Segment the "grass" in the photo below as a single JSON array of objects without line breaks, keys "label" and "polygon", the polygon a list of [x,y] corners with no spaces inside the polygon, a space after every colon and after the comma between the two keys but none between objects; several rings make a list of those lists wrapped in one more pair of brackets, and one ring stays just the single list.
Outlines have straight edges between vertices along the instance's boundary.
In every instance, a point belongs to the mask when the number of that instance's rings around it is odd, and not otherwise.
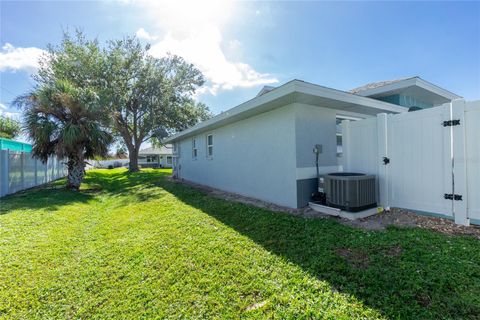
[{"label": "grass", "polygon": [[307,219],[213,198],[198,190],[168,181],[169,170],[146,170],[132,175],[121,169],[89,171],[80,193],[65,191],[59,182],[47,187],[4,198],[0,201],[0,318],[34,318],[39,319],[62,318],[124,319],[179,318],[276,318],[280,319],[321,318],[338,319],[367,318],[440,319],[455,318],[480,319],[480,248],[478,239],[448,236],[425,230],[391,228],[385,231],[368,232],[342,225],[331,219]]}]

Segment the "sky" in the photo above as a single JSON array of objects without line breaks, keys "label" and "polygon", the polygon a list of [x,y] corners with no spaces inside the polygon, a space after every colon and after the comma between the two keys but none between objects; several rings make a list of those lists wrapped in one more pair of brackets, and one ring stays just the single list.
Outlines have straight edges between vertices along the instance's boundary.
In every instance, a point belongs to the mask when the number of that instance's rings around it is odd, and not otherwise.
[{"label": "sky", "polygon": [[341,90],[347,90],[370,82],[417,76],[451,91],[470,100],[480,99],[480,2],[358,2],[292,1],[273,2],[259,1],[238,2],[224,1],[149,1],[145,0],[101,1],[0,1],[0,113],[15,118],[20,118],[19,111],[11,103],[14,98],[29,91],[36,84],[32,78],[38,66],[37,60],[49,43],[54,45],[60,42],[64,30],[82,29],[89,38],[97,38],[100,42],[135,35],[143,41],[152,45],[150,52],[152,56],[161,57],[169,53],[181,55],[200,69],[207,80],[206,85],[197,91],[196,99],[207,104],[213,113],[217,114],[252,98],[266,85],[278,86],[293,79],[298,79]]}]

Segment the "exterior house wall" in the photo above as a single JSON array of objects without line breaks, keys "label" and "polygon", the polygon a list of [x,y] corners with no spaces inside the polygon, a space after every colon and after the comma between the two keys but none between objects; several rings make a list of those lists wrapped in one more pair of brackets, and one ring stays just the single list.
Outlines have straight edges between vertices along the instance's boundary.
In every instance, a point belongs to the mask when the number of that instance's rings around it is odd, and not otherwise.
[{"label": "exterior house wall", "polygon": [[[251,197],[294,208],[306,207],[317,187],[314,147],[317,143],[322,145],[322,152],[319,156],[319,172],[322,174],[339,170],[337,155],[336,120],[337,110],[304,104],[294,103],[272,111],[184,139],[179,142],[179,150],[177,162],[179,170],[179,177],[186,180]],[[206,141],[209,134],[213,134],[213,157],[208,159]],[[197,157],[193,158],[192,139],[196,139]]]},{"label": "exterior house wall", "polygon": [[315,156],[313,149],[316,144],[322,145],[322,152],[319,156],[319,170],[320,174],[338,171],[337,147],[336,134],[336,119],[337,111],[332,109],[303,104],[295,104],[295,141],[296,167],[296,190],[297,202],[296,207],[303,207],[307,205],[311,198],[312,193],[316,191],[317,186]]},{"label": "exterior house wall", "polygon": [[[294,208],[297,206],[296,187],[296,179],[295,120],[296,114],[294,105],[288,105],[277,109],[209,131],[202,132],[193,137],[185,138],[179,142],[178,156],[177,161],[179,178],[220,189]],[[213,134],[213,157],[207,158],[206,135]],[[192,143],[192,138],[196,138],[197,152],[197,157],[193,160]]]},{"label": "exterior house wall", "polygon": [[[172,168],[173,158],[171,154],[141,154],[140,156],[139,154],[138,164],[145,168],[151,167]],[[147,161],[147,157],[157,157],[152,161]],[[168,157],[172,157],[172,162],[168,163],[167,158]]]},{"label": "exterior house wall", "polygon": [[[323,174],[340,170],[337,155],[337,129],[336,122],[337,110],[299,103],[295,103],[256,116],[181,140],[177,145],[177,166],[179,178],[220,189],[294,208],[306,207],[317,187],[315,157],[313,149],[316,144],[322,145],[322,152],[319,156],[319,173]],[[208,159],[206,141],[209,134],[213,134],[213,157]],[[196,139],[197,157],[193,158],[192,140]]]}]

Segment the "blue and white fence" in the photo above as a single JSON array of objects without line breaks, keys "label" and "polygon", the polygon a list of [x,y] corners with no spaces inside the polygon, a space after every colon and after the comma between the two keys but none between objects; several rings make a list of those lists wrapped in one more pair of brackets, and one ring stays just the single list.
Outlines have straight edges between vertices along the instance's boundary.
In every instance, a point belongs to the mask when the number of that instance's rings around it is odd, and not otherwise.
[{"label": "blue and white fence", "polygon": [[31,153],[6,150],[0,150],[0,197],[43,184],[63,177],[67,175],[67,169],[64,163],[56,157],[50,157],[45,164],[40,160],[32,157]]}]

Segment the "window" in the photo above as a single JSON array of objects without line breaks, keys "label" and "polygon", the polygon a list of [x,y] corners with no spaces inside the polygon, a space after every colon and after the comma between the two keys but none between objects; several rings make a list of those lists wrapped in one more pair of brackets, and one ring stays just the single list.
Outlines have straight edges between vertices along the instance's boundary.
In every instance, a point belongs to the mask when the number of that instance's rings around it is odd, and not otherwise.
[{"label": "window", "polygon": [[172,165],[172,156],[167,156],[166,161],[167,159],[167,165]]},{"label": "window", "polygon": [[207,154],[207,158],[212,158],[213,156],[213,136],[214,135],[210,134],[206,136]]},{"label": "window", "polygon": [[175,156],[180,157],[181,148],[180,147],[180,142],[175,142],[173,145],[173,155],[177,155]]},{"label": "window", "polygon": [[198,152],[196,140],[194,137],[192,140],[192,159],[196,159],[197,157]]}]

